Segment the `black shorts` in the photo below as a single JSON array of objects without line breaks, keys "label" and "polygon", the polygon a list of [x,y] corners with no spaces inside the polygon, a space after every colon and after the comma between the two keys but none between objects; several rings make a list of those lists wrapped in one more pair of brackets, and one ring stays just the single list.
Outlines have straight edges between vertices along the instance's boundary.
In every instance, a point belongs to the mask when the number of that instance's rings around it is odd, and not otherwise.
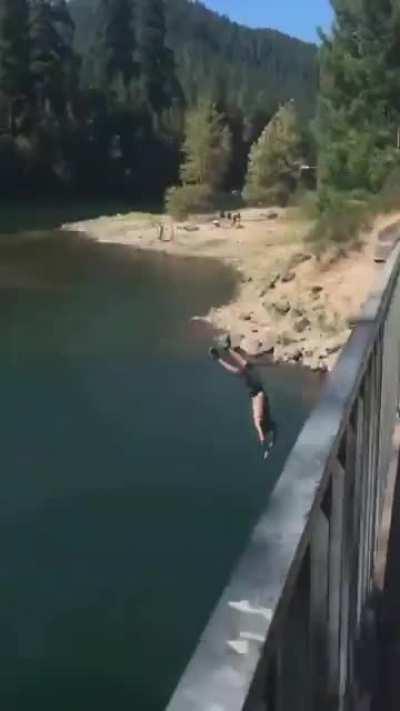
[{"label": "black shorts", "polygon": [[249,387],[249,394],[251,398],[253,398],[257,396],[261,393],[263,393],[266,398],[266,396],[262,386],[257,384],[255,384],[247,387]]}]

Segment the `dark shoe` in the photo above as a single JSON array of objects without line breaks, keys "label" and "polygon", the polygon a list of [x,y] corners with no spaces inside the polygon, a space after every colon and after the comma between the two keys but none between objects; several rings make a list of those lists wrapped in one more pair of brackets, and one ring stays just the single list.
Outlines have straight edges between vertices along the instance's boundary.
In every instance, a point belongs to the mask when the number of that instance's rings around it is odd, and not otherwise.
[{"label": "dark shoe", "polygon": [[270,430],[266,436],[265,440],[263,444],[264,452],[263,458],[266,460],[268,459],[275,444],[275,432],[274,430]]},{"label": "dark shoe", "polygon": [[226,351],[231,349],[231,338],[229,334],[227,334],[221,341],[222,346]]},{"label": "dark shoe", "polygon": [[219,358],[219,353],[217,348],[215,347],[211,347],[208,352],[209,356],[212,360],[218,360]]}]

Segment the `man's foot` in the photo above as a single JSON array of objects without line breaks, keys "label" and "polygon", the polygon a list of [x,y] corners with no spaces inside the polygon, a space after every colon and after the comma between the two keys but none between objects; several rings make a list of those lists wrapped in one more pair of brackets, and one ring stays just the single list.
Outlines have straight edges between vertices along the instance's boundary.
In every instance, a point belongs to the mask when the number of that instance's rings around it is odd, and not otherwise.
[{"label": "man's foot", "polygon": [[270,430],[266,436],[266,437],[263,444],[264,452],[263,456],[264,460],[268,459],[274,446],[275,442],[275,434],[273,430]]},{"label": "man's foot", "polygon": [[222,337],[221,342],[221,347],[226,351],[231,349],[231,338],[229,334],[225,335],[227,336]]},{"label": "man's foot", "polygon": [[208,352],[209,356],[212,360],[218,360],[219,358],[219,353],[217,348],[215,347],[211,347]]}]

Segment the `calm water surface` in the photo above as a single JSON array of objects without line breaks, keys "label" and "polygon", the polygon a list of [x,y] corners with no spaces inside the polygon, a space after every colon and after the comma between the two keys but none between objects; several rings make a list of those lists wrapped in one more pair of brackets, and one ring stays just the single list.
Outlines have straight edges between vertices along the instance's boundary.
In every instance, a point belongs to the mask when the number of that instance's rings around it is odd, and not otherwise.
[{"label": "calm water surface", "polygon": [[0,382],[2,398],[0,528],[0,706],[7,711],[106,711],[161,711],[279,473],[280,467],[320,389],[316,379],[295,369],[262,368],[282,432],[279,446],[267,466],[262,462],[249,419],[249,402],[240,384],[205,358],[209,335],[189,318],[229,299],[235,287],[234,274],[216,263],[138,254],[126,248],[96,244],[75,235],[39,231],[4,235],[0,239]]}]

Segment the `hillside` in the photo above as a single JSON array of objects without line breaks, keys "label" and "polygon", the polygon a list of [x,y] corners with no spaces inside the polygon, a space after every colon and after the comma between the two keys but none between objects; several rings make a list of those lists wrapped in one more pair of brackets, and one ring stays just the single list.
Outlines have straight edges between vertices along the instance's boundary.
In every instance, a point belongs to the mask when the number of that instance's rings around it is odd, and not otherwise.
[{"label": "hillside", "polygon": [[[207,95],[240,108],[246,116],[259,112],[271,113],[281,101],[293,98],[306,114],[312,114],[315,105],[317,89],[317,51],[315,46],[268,29],[253,30],[241,26],[207,9],[200,3],[191,3],[186,0],[167,0],[167,14],[168,44],[174,52],[178,75],[188,103],[195,103],[198,96]],[[83,76],[86,83],[91,84],[91,65],[90,50],[94,43],[98,0],[70,0],[70,10],[76,25],[75,41],[77,50],[83,57]]]}]

